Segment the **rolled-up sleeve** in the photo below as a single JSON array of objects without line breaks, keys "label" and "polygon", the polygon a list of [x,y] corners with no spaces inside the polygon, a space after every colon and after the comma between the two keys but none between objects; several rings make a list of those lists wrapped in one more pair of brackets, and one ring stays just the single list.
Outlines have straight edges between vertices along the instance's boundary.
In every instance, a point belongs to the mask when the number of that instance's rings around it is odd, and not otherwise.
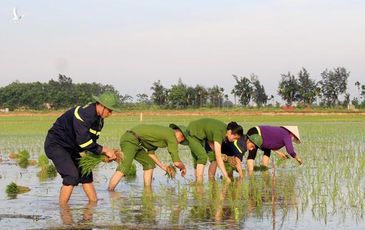
[{"label": "rolled-up sleeve", "polygon": [[170,153],[172,161],[174,162],[181,161],[179,156],[178,149],[178,144],[174,136],[172,137],[174,138],[171,138],[167,139],[167,148],[169,153]]}]

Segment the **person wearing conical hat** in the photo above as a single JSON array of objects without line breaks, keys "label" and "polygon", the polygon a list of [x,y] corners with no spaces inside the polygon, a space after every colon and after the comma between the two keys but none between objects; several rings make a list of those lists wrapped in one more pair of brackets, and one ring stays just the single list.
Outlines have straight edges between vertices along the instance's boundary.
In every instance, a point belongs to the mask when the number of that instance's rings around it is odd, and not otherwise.
[{"label": "person wearing conical hat", "polygon": [[186,167],[180,159],[178,151],[178,144],[188,145],[186,128],[182,125],[170,124],[169,127],[151,124],[140,124],[127,131],[121,136],[120,143],[121,150],[123,151],[124,158],[111,178],[109,182],[108,189],[110,191],[114,191],[116,187],[121,180],[129,171],[133,160],[135,160],[143,166],[144,174],[144,186],[151,186],[154,168],[158,165],[163,170],[174,178],[175,172],[171,166],[166,165],[160,161],[155,153],[158,148],[167,148],[175,167],[177,167],[181,172],[181,176],[185,176],[186,172]]},{"label": "person wearing conical hat", "polygon": [[49,130],[44,145],[46,156],[52,160],[58,172],[63,179],[59,197],[59,202],[61,206],[67,205],[74,187],[81,183],[84,191],[91,202],[96,202],[97,198],[94,186],[92,173],[88,175],[82,175],[79,163],[80,153],[86,151],[92,152],[96,154],[104,154],[111,160],[116,159],[115,151],[105,146],[98,144],[97,140],[104,125],[104,119],[112,115],[113,111],[120,111],[118,96],[113,92],[107,91],[98,96],[93,96],[95,102],[82,106],[78,106],[70,109],[60,116]]},{"label": "person wearing conical hat", "polygon": [[246,146],[249,153],[247,159],[247,165],[249,173],[251,175],[254,167],[254,161],[256,157],[257,151],[259,148],[264,152],[264,156],[262,158],[262,164],[264,167],[268,167],[270,155],[272,150],[277,153],[280,158],[284,159],[288,158],[288,155],[278,150],[285,147],[288,154],[293,158],[297,160],[299,164],[303,164],[303,161],[298,155],[295,151],[292,142],[301,143],[298,127],[296,126],[257,126],[248,130],[247,134],[247,138]]}]

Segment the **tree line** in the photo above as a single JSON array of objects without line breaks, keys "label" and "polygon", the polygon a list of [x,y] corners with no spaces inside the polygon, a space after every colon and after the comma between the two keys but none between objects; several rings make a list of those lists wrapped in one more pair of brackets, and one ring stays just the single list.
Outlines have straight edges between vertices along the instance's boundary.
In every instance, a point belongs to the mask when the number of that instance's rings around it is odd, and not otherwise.
[{"label": "tree line", "polygon": [[[73,83],[71,78],[59,73],[58,80],[51,79],[48,83],[37,82],[29,83],[23,83],[16,81],[4,87],[0,87],[0,108],[5,108],[16,109],[20,108],[29,109],[62,109],[74,106],[80,104],[85,104],[92,101],[92,95],[97,95],[105,91],[113,91],[118,95],[123,106],[157,106],[161,108],[183,109],[188,108],[213,107],[230,107],[238,104],[244,107],[253,106],[261,107],[268,106],[272,106],[274,99],[273,95],[267,95],[263,84],[260,83],[258,75],[252,74],[249,76],[242,76],[232,75],[236,83],[230,93],[234,98],[234,102],[230,101],[229,96],[222,87],[215,85],[211,87],[206,87],[198,84],[195,86],[188,86],[180,79],[168,88],[162,85],[160,80],[154,82],[150,88],[152,92],[151,96],[144,93],[137,94],[134,101],[132,96],[126,94],[122,95],[111,85],[105,85],[98,83]],[[277,92],[280,97],[288,105],[311,106],[315,105],[325,107],[346,106],[351,103],[357,107],[365,108],[365,86],[358,82],[355,83],[357,90],[354,97],[350,101],[350,93],[347,92],[350,73],[343,67],[338,67],[330,70],[326,68],[321,74],[321,80],[317,81],[311,77],[309,72],[303,68],[295,75],[290,72],[281,75]]]}]

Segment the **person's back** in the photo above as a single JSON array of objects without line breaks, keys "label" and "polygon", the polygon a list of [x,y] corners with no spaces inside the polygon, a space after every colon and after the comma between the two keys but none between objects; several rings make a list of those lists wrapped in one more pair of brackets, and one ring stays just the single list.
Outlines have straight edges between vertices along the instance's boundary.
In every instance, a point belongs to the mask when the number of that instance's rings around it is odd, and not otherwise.
[{"label": "person's back", "polygon": [[220,143],[223,141],[226,133],[226,129],[227,125],[223,122],[222,121],[210,118],[200,118],[202,119],[195,120],[189,123],[187,129],[190,136],[195,137],[201,140],[207,139],[209,141],[216,141]]},{"label": "person's back", "polygon": [[[96,107],[95,102],[82,107],[78,106],[70,109],[60,116],[49,130],[49,134],[53,136],[55,141],[62,146],[73,150],[76,152],[81,152],[85,150],[79,146],[81,141],[81,144],[89,142],[88,135],[94,143],[98,139],[104,124],[104,119],[96,114]],[[82,127],[80,126],[85,126],[90,127],[87,133],[81,133],[85,131],[81,131]],[[85,139],[84,141],[79,139],[84,137]]]}]

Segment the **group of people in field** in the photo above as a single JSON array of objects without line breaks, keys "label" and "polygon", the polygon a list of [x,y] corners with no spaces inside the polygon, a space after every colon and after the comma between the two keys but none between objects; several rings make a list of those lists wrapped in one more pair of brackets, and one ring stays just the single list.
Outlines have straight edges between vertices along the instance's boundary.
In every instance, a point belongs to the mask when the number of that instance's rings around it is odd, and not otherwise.
[{"label": "group of people in field", "polygon": [[[243,128],[235,122],[225,123],[219,120],[208,118],[201,118],[190,122],[186,127],[179,124],[171,124],[167,127],[153,124],[140,124],[126,131],[121,137],[120,146],[123,158],[109,182],[108,190],[113,191],[130,169],[134,159],[143,166],[145,187],[152,184],[153,172],[156,165],[171,175],[175,173],[173,169],[159,160],[156,154],[156,148],[167,148],[175,167],[180,170],[181,176],[185,177],[187,170],[185,164],[180,160],[178,144],[189,146],[193,160],[195,172],[195,179],[197,183],[203,183],[204,169],[209,159],[208,178],[214,180],[217,167],[219,167],[224,180],[230,183],[233,178],[233,171],[237,171],[240,178],[244,177],[242,166],[242,160],[246,151],[248,152],[247,163],[248,174],[252,175],[257,150],[261,149],[264,153],[262,160],[262,167],[268,167],[271,151],[276,153],[283,159],[290,157],[285,153],[278,150],[285,147],[288,154],[302,165],[303,161],[293,149],[293,142],[301,143],[297,126],[258,126],[250,128],[245,135]],[[59,197],[59,205],[67,205],[74,187],[81,183],[90,202],[97,202],[97,197],[93,183],[93,174],[83,175],[79,166],[80,153],[86,151],[98,154],[103,154],[111,161],[117,159],[116,152],[112,149],[98,144],[97,140],[104,125],[104,119],[112,115],[113,110],[119,112],[118,97],[112,92],[106,92],[98,96],[93,97],[96,102],[72,108],[60,116],[49,130],[45,142],[45,153],[53,162],[58,172],[63,179]]]}]

